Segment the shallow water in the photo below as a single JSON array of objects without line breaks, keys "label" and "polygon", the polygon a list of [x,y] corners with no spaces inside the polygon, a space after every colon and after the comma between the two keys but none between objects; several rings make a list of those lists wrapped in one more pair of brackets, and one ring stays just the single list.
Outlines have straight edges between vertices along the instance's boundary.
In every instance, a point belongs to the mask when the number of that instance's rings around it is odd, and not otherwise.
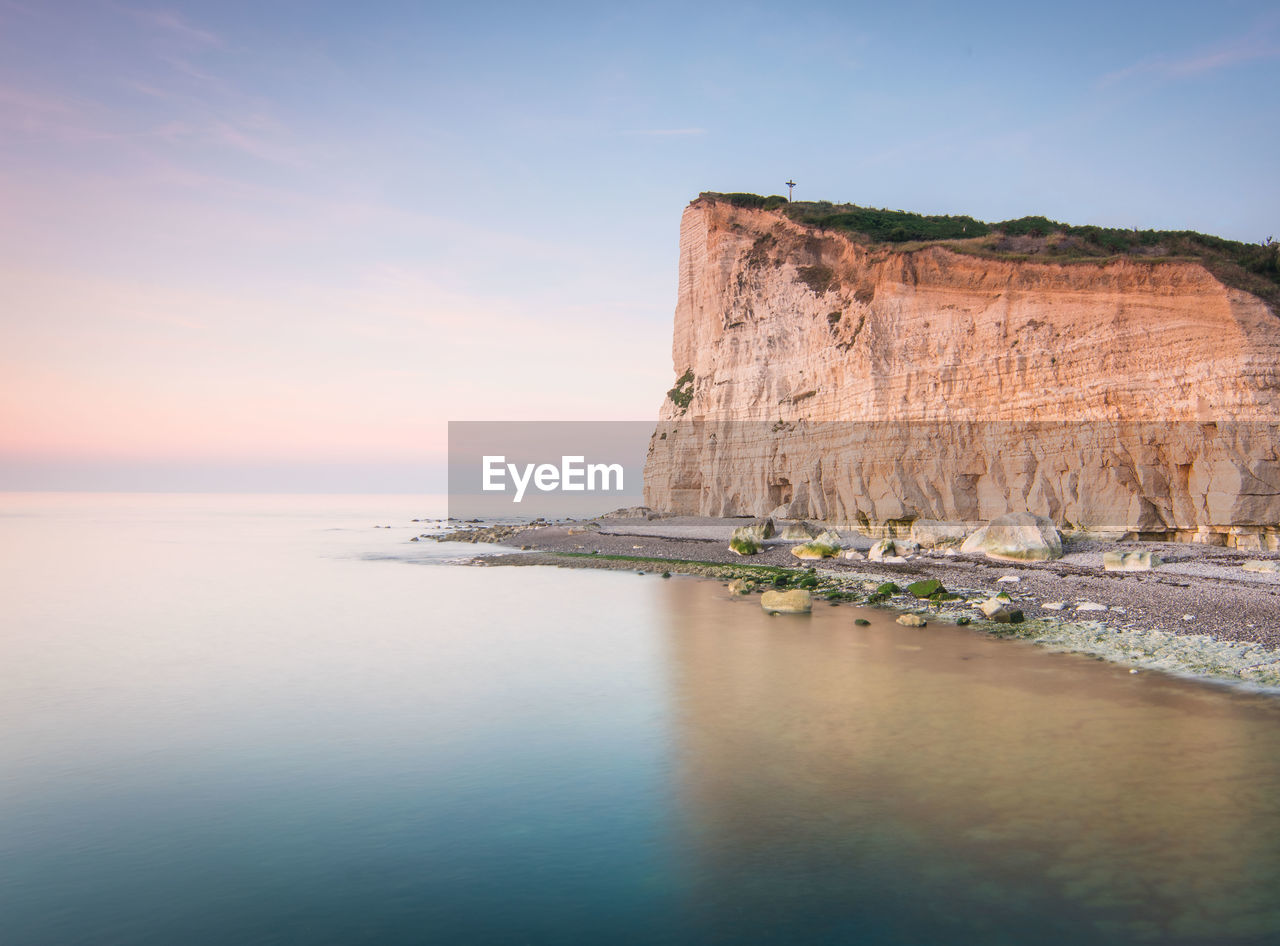
[{"label": "shallow water", "polygon": [[1280,927],[1280,703],[1274,697],[1143,673],[949,627],[903,628],[879,611],[860,629],[851,608],[820,606],[811,617],[764,616],[755,598],[731,598],[719,582],[552,568],[462,568],[444,562],[476,548],[407,542],[441,506],[405,497],[0,496],[0,569],[5,585],[0,643],[0,942],[25,944],[747,942],[775,943],[1276,942]]}]

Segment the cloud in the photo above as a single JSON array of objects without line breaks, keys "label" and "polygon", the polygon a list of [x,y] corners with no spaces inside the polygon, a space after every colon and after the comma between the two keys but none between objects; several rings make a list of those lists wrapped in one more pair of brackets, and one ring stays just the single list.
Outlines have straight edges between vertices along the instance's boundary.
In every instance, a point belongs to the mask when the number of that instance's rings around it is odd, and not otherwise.
[{"label": "cloud", "polygon": [[1162,57],[1148,59],[1102,76],[1096,84],[1100,87],[1107,87],[1136,77],[1147,76],[1166,81],[1194,77],[1241,65],[1245,63],[1280,56],[1280,43],[1266,37],[1249,37],[1232,43],[1177,59]]},{"label": "cloud", "polygon": [[223,47],[223,39],[211,31],[191,24],[174,12],[167,10],[146,10],[113,5],[115,9],[131,17],[145,26],[155,30],[200,46]]},{"label": "cloud", "polygon": [[690,136],[700,136],[708,133],[702,128],[692,127],[690,128],[656,129],[628,130],[622,132],[623,135],[634,136],[669,137]]}]

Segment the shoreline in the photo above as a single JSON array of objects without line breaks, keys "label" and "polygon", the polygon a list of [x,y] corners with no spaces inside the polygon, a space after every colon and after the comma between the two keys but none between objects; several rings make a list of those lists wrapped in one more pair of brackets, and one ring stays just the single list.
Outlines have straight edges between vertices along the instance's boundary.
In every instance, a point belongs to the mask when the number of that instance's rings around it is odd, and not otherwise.
[{"label": "shoreline", "polygon": [[[992,636],[1019,638],[1055,650],[1089,655],[1134,668],[1270,690],[1280,689],[1280,576],[1247,574],[1238,567],[1243,560],[1271,555],[1173,543],[1117,543],[1086,539],[1067,539],[1064,559],[1046,562],[1007,562],[926,549],[901,562],[835,559],[801,562],[789,554],[794,541],[770,540],[760,554],[744,557],[728,550],[728,534],[744,521],[684,518],[657,520],[609,520],[474,528],[438,538],[510,546],[511,552],[476,557],[472,564],[488,566],[552,566],[682,574],[724,581],[747,576],[766,586],[781,572],[794,578],[813,574],[815,607],[831,604],[919,613],[932,623],[965,624]],[[1101,566],[1102,551],[1115,548],[1158,551],[1166,563],[1148,572],[1107,572]],[[900,585],[934,577],[959,599],[946,601],[918,600],[904,591],[883,600],[866,600],[884,581]],[[1021,624],[989,622],[975,604],[1003,590],[1026,617]],[[865,552],[872,540],[855,533],[844,533],[848,546]],[[1061,609],[1043,607],[1061,602]]]}]

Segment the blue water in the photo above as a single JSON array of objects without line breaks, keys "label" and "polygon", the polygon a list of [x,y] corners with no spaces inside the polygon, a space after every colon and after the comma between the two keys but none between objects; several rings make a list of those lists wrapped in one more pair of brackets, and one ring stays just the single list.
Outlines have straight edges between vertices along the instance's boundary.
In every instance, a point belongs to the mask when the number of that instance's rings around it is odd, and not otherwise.
[{"label": "blue water", "polygon": [[426,497],[10,496],[0,497],[3,632],[0,636],[0,942],[17,944],[520,943],[1267,943],[1280,936],[1280,710],[1274,698],[1125,670],[955,628],[902,629],[874,611],[872,627],[854,627],[852,609],[820,607],[811,618],[765,617],[754,598],[731,598],[718,582],[548,568],[476,568],[448,564],[475,548],[409,541],[441,507]]}]

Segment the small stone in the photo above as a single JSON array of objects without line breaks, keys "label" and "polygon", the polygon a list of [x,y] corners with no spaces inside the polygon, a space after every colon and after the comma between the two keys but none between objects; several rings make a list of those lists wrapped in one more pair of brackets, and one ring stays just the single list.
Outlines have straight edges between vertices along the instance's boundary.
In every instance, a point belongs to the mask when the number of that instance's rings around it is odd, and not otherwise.
[{"label": "small stone", "polygon": [[1041,607],[1046,610],[1055,611],[1062,611],[1065,607],[1065,602],[1056,601],[1054,602],[1047,602],[1042,604]]},{"label": "small stone", "polygon": [[1008,575],[1004,575],[997,579],[997,583],[1017,583],[1021,581],[1020,576]]},{"label": "small stone", "polygon": [[732,579],[728,584],[728,589],[731,594],[740,595],[745,595],[750,593],[755,584],[749,579],[741,578]]},{"label": "small stone", "polygon": [[1090,612],[1107,611],[1107,606],[1098,603],[1085,601],[1075,605],[1075,610],[1079,612]]},{"label": "small stone", "polygon": [[862,618],[854,618],[854,624],[858,626],[869,626],[871,622],[869,620]]},{"label": "small stone", "polygon": [[1280,573],[1280,561],[1262,560],[1250,560],[1245,562],[1241,566],[1243,570],[1256,573],[1267,573],[1269,574]]},{"label": "small stone", "polygon": [[994,622],[1015,624],[1024,622],[1024,615],[1022,611],[1008,606],[1003,606],[988,618]]},{"label": "small stone", "polygon": [[901,625],[913,627],[923,627],[927,626],[927,621],[921,615],[909,613],[901,615],[897,618],[897,623]]},{"label": "small stone", "polygon": [[864,558],[863,554],[855,549],[850,548],[841,552],[840,558],[847,560],[860,560]]},{"label": "small stone", "polygon": [[955,623],[960,626],[965,626],[970,624],[971,620],[969,616],[965,615],[961,615],[955,619]]},{"label": "small stone", "polygon": [[1005,602],[1003,602],[997,597],[993,597],[976,605],[977,609],[981,611],[985,616],[989,618],[1005,606]]}]

